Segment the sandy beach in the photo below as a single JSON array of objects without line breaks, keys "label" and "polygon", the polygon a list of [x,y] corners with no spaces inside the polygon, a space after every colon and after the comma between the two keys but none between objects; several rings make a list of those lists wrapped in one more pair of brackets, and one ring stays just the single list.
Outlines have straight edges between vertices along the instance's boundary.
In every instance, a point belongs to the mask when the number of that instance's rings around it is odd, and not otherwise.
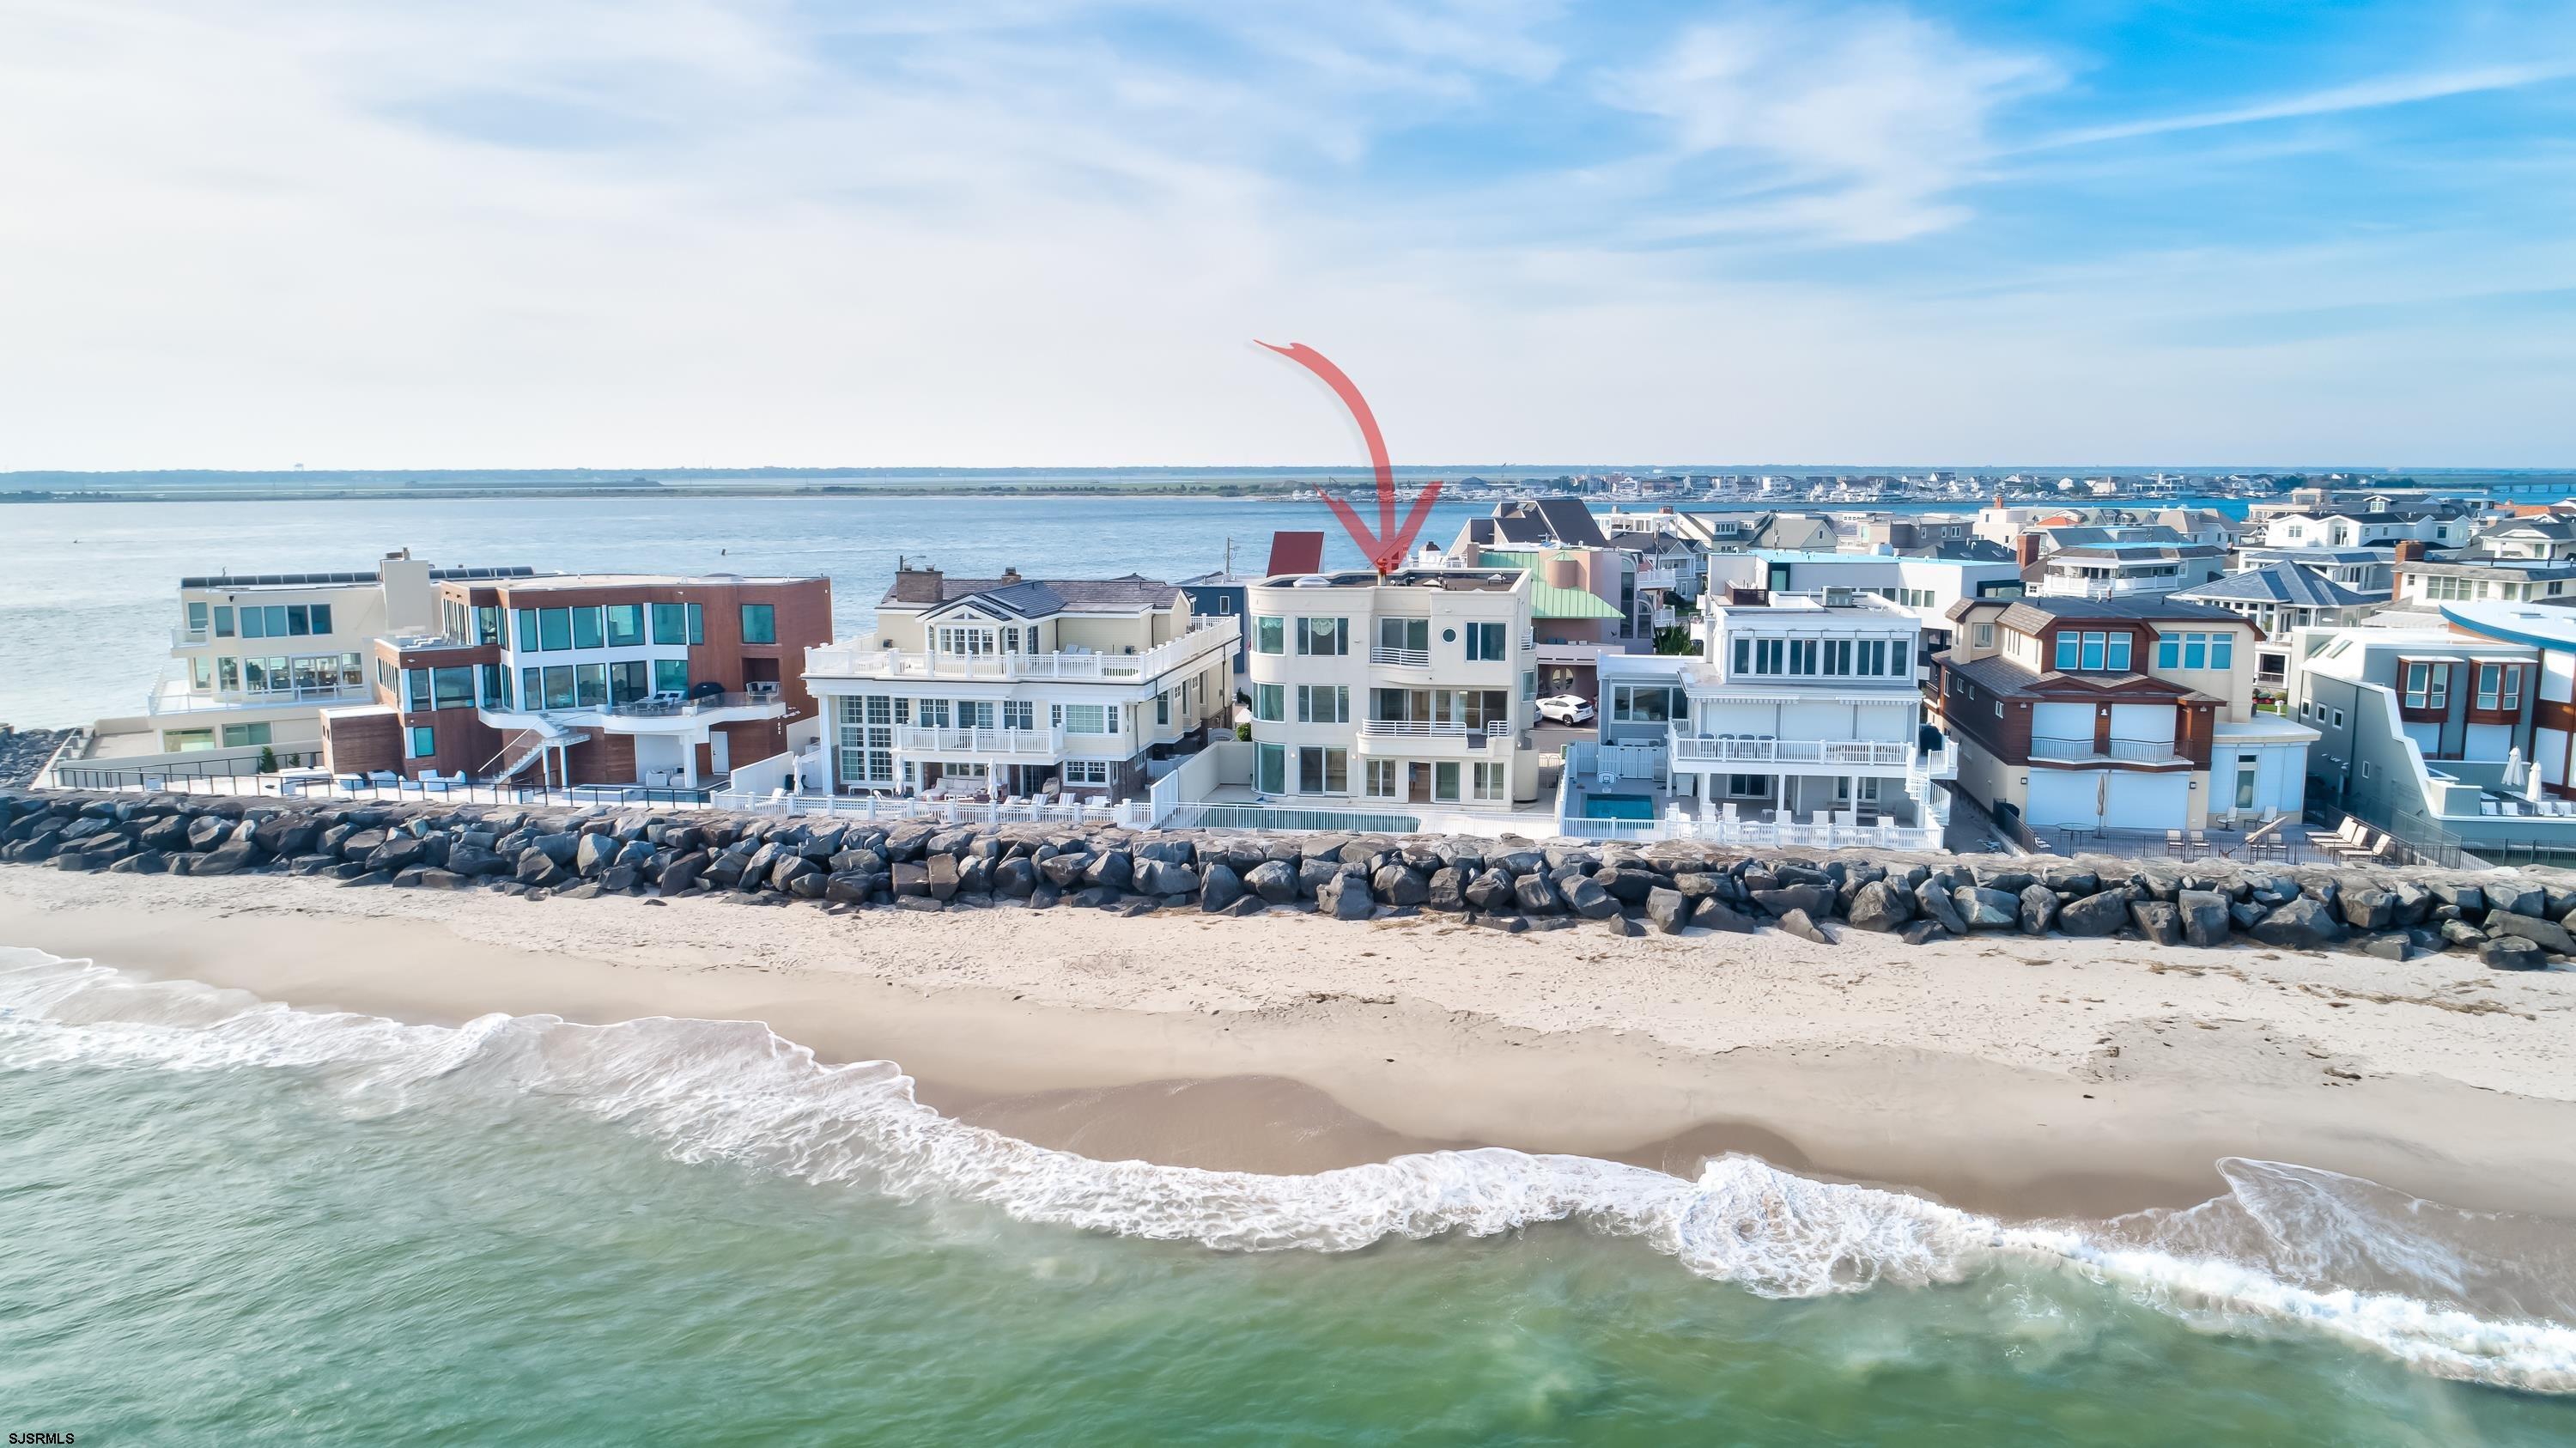
[{"label": "sandy beach", "polygon": [[916,1077],[921,1100],[966,1120],[1094,1157],[1298,1173],[1466,1143],[1613,1157],[1687,1174],[1712,1153],[1740,1149],[1809,1175],[1894,1185],[2007,1216],[2098,1215],[2213,1196],[2222,1156],[2296,1160],[2468,1208],[2557,1212],[2576,1197],[2576,973],[2500,974],[2453,955],[2397,964],[2365,957],[2001,935],[1917,948],[1853,931],[1828,948],[1775,932],[1624,940],[1586,929],[1516,937],[1432,916],[1359,925],[1279,913],[1256,921],[1015,909],[933,914],[744,905],[729,897],[528,901],[495,894],[349,889],[310,879],[92,875],[0,869],[0,940],[162,978],[189,978],[291,1004],[449,1024],[496,1011],[604,1023],[650,1016],[755,1019],[827,1060],[892,1059]]}]

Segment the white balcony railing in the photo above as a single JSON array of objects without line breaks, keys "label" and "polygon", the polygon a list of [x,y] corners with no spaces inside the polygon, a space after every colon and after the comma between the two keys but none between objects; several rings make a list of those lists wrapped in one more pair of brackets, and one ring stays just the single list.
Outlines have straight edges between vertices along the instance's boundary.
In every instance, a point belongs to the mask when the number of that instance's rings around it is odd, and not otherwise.
[{"label": "white balcony railing", "polygon": [[1369,736],[1443,738],[1496,738],[1509,736],[1515,731],[1507,721],[1492,721],[1481,726],[1453,722],[1369,720],[1360,725],[1362,734]]},{"label": "white balcony railing", "polygon": [[1375,665],[1410,668],[1428,668],[1430,664],[1430,650],[1381,646],[1372,646],[1370,653],[1370,662]]},{"label": "white balcony railing", "polygon": [[807,651],[805,671],[809,679],[894,679],[995,680],[1040,679],[1145,681],[1217,652],[1231,652],[1241,637],[1239,621],[1231,620],[1194,629],[1170,642],[1139,653],[1091,652],[964,654],[906,651],[882,647],[878,636],[869,635],[849,643],[818,646]]},{"label": "white balcony railing", "polygon": [[2106,759],[2123,762],[2156,763],[2174,762],[2182,757],[2169,741],[2114,739],[2107,741],[2107,749],[2098,745],[2096,740],[2045,736],[2032,736],[2030,758],[2079,762]]},{"label": "white balcony railing", "polygon": [[184,627],[176,627],[171,630],[171,643],[173,647],[185,647],[205,644],[210,641],[206,630],[191,630]]},{"label": "white balcony railing", "polygon": [[147,709],[152,715],[268,707],[372,701],[373,691],[366,685],[337,685],[328,687],[275,690],[184,691],[177,689],[156,690],[148,696]]},{"label": "white balcony railing", "polygon": [[1786,740],[1740,736],[1695,736],[1673,731],[1669,736],[1671,758],[1677,763],[1777,763],[1885,767],[1907,767],[1915,753],[1910,745],[1896,741]]},{"label": "white balcony railing", "polygon": [[1051,759],[1062,754],[1064,735],[1060,728],[1028,729],[986,728],[944,728],[917,726],[897,726],[894,741],[898,750],[951,754],[994,755]]},{"label": "white balcony railing", "polygon": [[1640,590],[1651,589],[1671,590],[1680,583],[1679,569],[1672,567],[1656,567],[1639,570],[1636,575],[1636,585]]}]

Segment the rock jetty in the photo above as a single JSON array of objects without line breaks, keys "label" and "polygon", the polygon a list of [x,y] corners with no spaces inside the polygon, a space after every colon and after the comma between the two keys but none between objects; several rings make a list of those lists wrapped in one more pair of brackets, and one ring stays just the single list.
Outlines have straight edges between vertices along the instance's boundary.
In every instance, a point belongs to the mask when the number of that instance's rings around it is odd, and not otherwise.
[{"label": "rock jetty", "polygon": [[2128,937],[2158,944],[2352,950],[2391,960],[2461,951],[2498,970],[2545,969],[2576,954],[2576,884],[2564,876],[2404,872],[2086,859],[1752,855],[1675,841],[1646,845],[1440,837],[1130,830],[1016,823],[869,822],[602,808],[576,812],[471,806],[342,804],[177,795],[0,792],[0,861],[70,870],[203,876],[261,872],[327,877],[351,886],[500,890],[531,897],[716,895],[756,905],[814,901],[824,908],[929,911],[1008,907],[1250,915],[1285,909],[1360,921],[1430,913],[1514,933],[1590,926],[1626,936],[1778,929],[1827,945],[1859,932],[1917,943],[1978,935]]}]

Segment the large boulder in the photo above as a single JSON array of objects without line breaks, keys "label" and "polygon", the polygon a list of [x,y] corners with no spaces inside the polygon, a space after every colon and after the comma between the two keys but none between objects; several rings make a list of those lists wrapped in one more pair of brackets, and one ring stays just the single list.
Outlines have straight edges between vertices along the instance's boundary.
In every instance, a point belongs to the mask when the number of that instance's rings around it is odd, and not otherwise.
[{"label": "large boulder", "polygon": [[[577,873],[586,877],[596,877],[613,862],[620,844],[612,835],[598,832],[592,832],[579,835],[571,867]],[[775,866],[771,874],[776,878]]]},{"label": "large boulder", "polygon": [[1589,919],[1605,919],[1622,913],[1620,901],[1614,897],[1592,876],[1578,876],[1567,883],[1562,892],[1569,911]]},{"label": "large boulder", "polygon": [[1360,873],[1338,871],[1318,887],[1316,901],[1320,911],[1342,920],[1367,919],[1372,912],[1375,903],[1370,894],[1366,878]]},{"label": "large boulder", "polygon": [[693,850],[676,856],[663,865],[657,884],[663,895],[668,896],[688,890],[696,884],[704,873],[710,860],[708,853],[702,850]]},{"label": "large boulder", "polygon": [[2021,890],[2017,897],[2020,930],[2025,934],[2035,936],[2044,934],[2055,925],[2059,909],[2058,896],[2043,883],[2034,882]]},{"label": "large boulder", "polygon": [[258,864],[262,858],[259,846],[252,839],[236,838],[195,859],[189,871],[190,875],[220,875],[231,874]]},{"label": "large boulder", "polygon": [[1658,887],[1649,890],[1644,901],[1644,915],[1657,931],[1666,934],[1677,934],[1688,925],[1693,911],[1691,900],[1676,890]]},{"label": "large boulder", "polygon": [[2491,936],[2513,936],[2528,940],[2543,949],[2557,955],[2576,955],[2576,941],[2565,926],[2551,920],[2517,912],[2490,910],[2484,921],[2484,930]]},{"label": "large boulder", "polygon": [[1105,850],[1088,861],[1082,877],[1089,885],[1123,891],[1133,887],[1133,873],[1130,855],[1124,850]]},{"label": "large boulder", "polygon": [[2347,934],[2346,927],[2336,912],[2315,897],[2303,895],[2273,907],[2246,932],[2256,940],[2275,947],[2294,949],[2318,949],[2341,942]]},{"label": "large boulder", "polygon": [[1472,877],[1459,866],[1443,866],[1432,874],[1427,884],[1424,903],[1428,909],[1450,913],[1463,912],[1467,907],[1465,890]]},{"label": "large boulder", "polygon": [[1828,945],[1836,943],[1832,935],[1804,909],[1791,908],[1777,920],[1780,928],[1789,933],[1817,944]]},{"label": "large boulder", "polygon": [[2397,898],[2392,891],[2371,887],[2362,887],[2343,891],[2338,902],[2344,923],[2353,929],[2371,931],[2383,930],[2396,918]]},{"label": "large boulder", "polygon": [[2536,943],[2521,937],[2505,936],[2486,940],[2478,946],[2479,962],[2493,969],[2516,971],[2535,971],[2548,969],[2547,955]]},{"label": "large boulder", "polygon": [[1375,895],[1386,904],[1400,907],[1425,905],[1429,899],[1429,884],[1422,875],[1404,864],[1391,862],[1378,868],[1372,878],[1372,885]]},{"label": "large boulder", "polygon": [[1968,928],[1952,894],[1935,879],[1926,879],[1914,889],[1914,900],[1917,908],[1924,917],[1933,920],[1954,935],[1966,935]]},{"label": "large boulder", "polygon": [[1464,887],[1463,896],[1469,907],[1480,912],[1508,911],[1516,906],[1515,878],[1501,869],[1489,867],[1477,875]]},{"label": "large boulder", "polygon": [[1032,895],[1040,880],[1036,866],[1027,857],[1013,857],[999,861],[991,867],[991,892],[1004,899],[1026,899]]},{"label": "large boulder", "polygon": [[2015,929],[2019,922],[2019,897],[1997,888],[1962,886],[1953,892],[1952,898],[1960,916],[1971,930]]},{"label": "large boulder", "polygon": [[1728,933],[1753,934],[1759,928],[1755,920],[1713,895],[1701,899],[1693,911],[1690,923],[1693,927]]},{"label": "large boulder", "polygon": [[2064,934],[2087,937],[2108,936],[2130,924],[2131,893],[2123,886],[2097,892],[2066,903],[2059,911],[2058,928]]},{"label": "large boulder", "polygon": [[1554,886],[1545,876],[1534,873],[1518,877],[1513,884],[1514,901],[1523,914],[1535,916],[1555,915],[1564,909],[1564,901]]},{"label": "large boulder", "polygon": [[1208,914],[1223,911],[1245,896],[1243,881],[1227,863],[1211,858],[1204,868],[1199,884],[1199,897],[1202,910]]},{"label": "large boulder", "polygon": [[2130,908],[2133,922],[2146,938],[2155,944],[2169,946],[2184,943],[2184,934],[2180,909],[2176,903],[2160,900],[2150,899],[2133,901]]},{"label": "large boulder", "polygon": [[1757,889],[1752,892],[1753,902],[1774,916],[1784,916],[1791,910],[1805,911],[1811,919],[1828,915],[1835,897],[1831,889],[1823,885],[1802,883],[1767,889]]},{"label": "large boulder", "polygon": [[1848,922],[1855,928],[1880,933],[1896,933],[1914,918],[1912,895],[1898,884],[1883,879],[1864,884],[1854,895],[1847,913]]},{"label": "large boulder", "polygon": [[1252,868],[1244,882],[1265,902],[1275,905],[1294,903],[1300,896],[1298,872],[1292,867],[1280,860],[1268,860]]},{"label": "large boulder", "polygon": [[1137,893],[1154,896],[1197,895],[1202,885],[1197,872],[1189,866],[1158,857],[1141,857],[1134,860],[1132,871],[1133,888]]},{"label": "large boulder", "polygon": [[2214,948],[2228,943],[2231,928],[2230,901],[2226,895],[2208,890],[2185,890],[2180,892],[2176,904],[2185,943],[2200,948]]}]

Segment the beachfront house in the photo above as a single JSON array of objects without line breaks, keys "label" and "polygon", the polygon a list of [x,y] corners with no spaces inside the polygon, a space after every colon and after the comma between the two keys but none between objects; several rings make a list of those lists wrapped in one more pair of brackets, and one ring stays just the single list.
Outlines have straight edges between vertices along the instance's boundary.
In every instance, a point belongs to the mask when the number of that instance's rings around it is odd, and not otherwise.
[{"label": "beachfront house", "polygon": [[2215,580],[2225,573],[2225,549],[2210,545],[2178,542],[2119,541],[2061,546],[2046,552],[2024,569],[2032,594],[2053,598],[2108,600],[2157,598]]},{"label": "beachfront house", "polygon": [[1825,594],[1841,590],[1872,593],[1910,614],[1919,630],[1918,674],[1928,675],[1930,652],[1949,646],[1949,608],[1966,598],[2005,599],[2021,597],[2027,588],[2019,569],[2011,559],[1976,561],[1900,555],[1890,552],[1818,552],[1767,549],[1710,557],[1708,564],[1712,596],[1723,600],[1731,595],[1753,601],[1760,595]]},{"label": "beachfront house", "polygon": [[1500,809],[1538,798],[1537,756],[1529,740],[1538,680],[1529,573],[1518,568],[1440,568],[1279,575],[1251,588],[1249,692],[1252,700],[1252,788],[1264,800],[1318,798]]},{"label": "beachfront house", "polygon": [[394,630],[424,628],[435,615],[434,589],[450,581],[534,576],[531,568],[437,568],[401,549],[369,569],[192,576],[180,579],[170,638],[169,671],[153,686],[141,715],[101,718],[60,762],[104,783],[254,771],[264,754],[281,768],[319,764],[322,756],[322,710],[372,698],[367,664],[374,640]]},{"label": "beachfront house", "polygon": [[1623,658],[1605,664],[1601,743],[1567,750],[1566,821],[1682,821],[1716,837],[1758,842],[1763,828],[1844,823],[1905,847],[1938,848],[1948,802],[1937,786],[1951,771],[1952,756],[1936,733],[1927,733],[1916,669],[1921,624],[1908,608],[1864,589],[1837,586],[1810,593],[1775,593],[1760,601],[1719,602],[1713,594],[1694,631],[1697,654]]},{"label": "beachfront house", "polygon": [[2373,593],[2349,587],[2300,564],[2281,562],[2236,572],[2171,596],[2175,602],[2217,607],[2239,615],[2258,626],[2262,636],[2255,646],[2255,687],[2262,698],[2278,701],[2287,685],[2293,634],[2300,629],[2354,624],[2391,602],[2386,590]]},{"label": "beachfront house", "polygon": [[814,787],[836,793],[890,793],[940,797],[1130,799],[1146,792],[1159,763],[1231,726],[1239,616],[1196,614],[1180,586],[1135,575],[1108,579],[1029,578],[1013,569],[991,578],[951,578],[936,568],[902,565],[878,606],[875,633],[805,651],[804,679],[826,711],[828,743]]},{"label": "beachfront house", "polygon": [[429,620],[370,640],[366,665],[370,703],[331,706],[322,712],[324,764],[336,773],[551,785],[638,785],[695,790],[724,782],[739,766],[786,755],[819,739],[815,705],[796,673],[795,660],[831,634],[829,579],[627,574],[548,574],[505,578],[446,578],[434,583]]},{"label": "beachfront house", "polygon": [[2033,597],[2018,601],[1964,601],[1952,610],[1954,644],[1936,656],[1932,691],[1943,729],[1958,744],[1958,785],[1989,809],[2017,814],[2032,828],[2155,832],[2249,823],[2301,810],[2313,728],[2254,709],[2256,625],[2232,612],[2163,598],[2082,599]]}]

